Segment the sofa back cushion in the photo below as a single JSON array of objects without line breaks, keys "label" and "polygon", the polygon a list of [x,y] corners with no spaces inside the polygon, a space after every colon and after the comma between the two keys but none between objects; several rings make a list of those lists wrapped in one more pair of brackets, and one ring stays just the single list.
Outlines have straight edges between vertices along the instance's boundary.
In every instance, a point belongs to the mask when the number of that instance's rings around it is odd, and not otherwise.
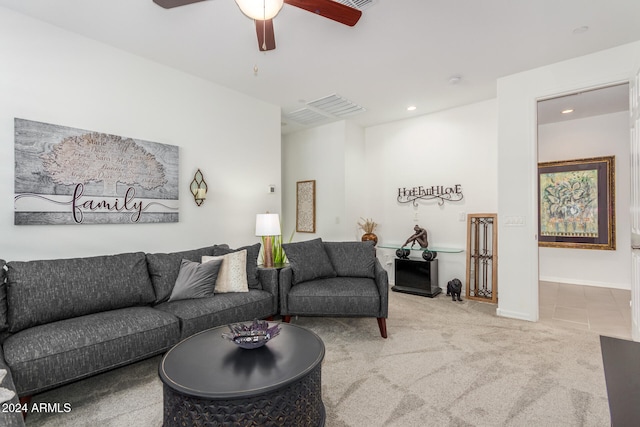
[{"label": "sofa back cushion", "polygon": [[6,289],[6,262],[0,258],[0,332],[4,331],[8,328],[7,319],[7,312]]},{"label": "sofa back cushion", "polygon": [[300,242],[283,244],[283,248],[288,259],[293,273],[292,284],[296,284],[320,278],[332,277],[336,277],[336,272],[328,256],[321,238],[316,239]]},{"label": "sofa back cushion", "polygon": [[9,332],[16,332],[30,327],[55,321],[109,310],[152,303],[155,296],[148,272],[144,252],[104,256],[68,259],[8,262],[7,281],[8,320]]},{"label": "sofa back cushion", "polygon": [[324,242],[325,249],[335,270],[337,275],[343,277],[354,277],[375,278],[375,258],[374,241],[368,241],[361,242],[355,241],[350,241],[348,242]]},{"label": "sofa back cushion", "polygon": [[200,263],[202,256],[214,256],[214,246],[210,246],[197,249],[170,253],[164,253],[146,254],[148,269],[155,292],[155,304],[159,304],[168,300],[171,294],[179,274],[181,265],[183,259],[194,262]]}]

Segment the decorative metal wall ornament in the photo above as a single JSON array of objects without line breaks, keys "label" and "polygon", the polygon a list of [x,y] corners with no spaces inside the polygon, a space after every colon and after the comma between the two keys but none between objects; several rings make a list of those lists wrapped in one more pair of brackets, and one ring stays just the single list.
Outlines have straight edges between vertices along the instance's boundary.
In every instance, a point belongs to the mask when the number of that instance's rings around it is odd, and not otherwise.
[{"label": "decorative metal wall ornament", "polygon": [[179,195],[178,186],[179,151],[177,146],[168,145],[102,133],[15,118],[14,124],[15,132],[14,148],[15,152],[14,221],[16,225],[49,224],[110,224],[178,222]]},{"label": "decorative metal wall ornament", "polygon": [[452,202],[462,201],[463,197],[462,189],[460,184],[457,184],[451,187],[437,186],[425,187],[421,186],[409,188],[404,187],[398,189],[397,201],[400,203],[411,203],[417,208],[419,200],[429,200],[438,199],[438,205],[443,205],[445,201]]},{"label": "decorative metal wall ornament", "polygon": [[200,207],[206,198],[208,187],[205,181],[202,173],[200,169],[198,169],[190,185],[190,190],[194,197],[195,203]]}]

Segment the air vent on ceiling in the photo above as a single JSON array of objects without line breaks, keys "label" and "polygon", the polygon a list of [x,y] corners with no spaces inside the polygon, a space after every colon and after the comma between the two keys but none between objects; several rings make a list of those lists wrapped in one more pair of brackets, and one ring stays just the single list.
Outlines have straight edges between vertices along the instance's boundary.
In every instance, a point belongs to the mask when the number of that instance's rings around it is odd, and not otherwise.
[{"label": "air vent on ceiling", "polygon": [[306,107],[300,109],[284,115],[289,119],[305,125],[311,125],[318,124],[322,122],[332,121],[357,114],[366,111],[366,109],[336,94],[334,94],[306,103]]},{"label": "air vent on ceiling", "polygon": [[319,113],[307,108],[303,108],[286,114],[286,117],[301,124],[307,125],[318,124],[328,119],[328,117]]},{"label": "air vent on ceiling", "polygon": [[366,111],[364,108],[338,95],[334,94],[308,103],[307,105],[336,117],[344,117]]},{"label": "air vent on ceiling", "polygon": [[341,3],[348,6],[362,10],[370,6],[378,0],[333,0],[339,3]]}]

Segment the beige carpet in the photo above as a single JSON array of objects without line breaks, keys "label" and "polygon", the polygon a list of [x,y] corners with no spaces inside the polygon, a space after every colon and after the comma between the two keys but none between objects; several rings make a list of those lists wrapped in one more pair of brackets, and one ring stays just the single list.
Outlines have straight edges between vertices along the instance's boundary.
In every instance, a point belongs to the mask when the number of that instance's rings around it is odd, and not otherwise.
[{"label": "beige carpet", "polygon": [[[443,295],[433,299],[391,292],[388,325],[389,339],[380,338],[375,319],[298,318],[292,322],[317,332],[326,344],[326,354],[322,369],[323,397],[327,413],[327,427],[426,426],[610,426],[609,412],[598,335],[594,332],[555,328],[548,325],[495,317],[495,305],[470,301],[454,302]],[[157,375],[157,366],[160,359],[156,357],[146,361],[36,396],[34,402],[71,403],[71,412],[54,414],[29,414],[27,426],[160,426],[162,422],[162,387]]]}]

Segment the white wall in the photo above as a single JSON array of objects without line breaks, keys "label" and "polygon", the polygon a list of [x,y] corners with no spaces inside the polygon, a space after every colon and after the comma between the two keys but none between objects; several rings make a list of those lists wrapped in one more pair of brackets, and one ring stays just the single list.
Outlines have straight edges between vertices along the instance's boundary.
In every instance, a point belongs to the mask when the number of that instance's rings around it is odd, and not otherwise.
[{"label": "white wall", "polygon": [[607,156],[615,155],[616,189],[615,195],[616,227],[616,251],[611,251],[540,247],[539,252],[539,280],[626,289],[630,289],[631,274],[630,221],[629,111],[615,113],[543,125],[538,127],[538,161],[543,162]]},{"label": "white wall", "polygon": [[[260,241],[254,236],[255,214],[264,211],[279,212],[281,203],[280,112],[278,107],[261,102],[213,84],[7,10],[0,7],[0,132],[0,142],[4,155],[0,157],[0,199],[4,201],[0,213],[0,257],[10,260],[20,260],[116,253],[126,251],[170,251],[226,242],[236,246]],[[14,140],[13,117],[56,124],[180,146],[180,222],[174,224],[13,226]],[[197,168],[201,169],[209,186],[208,198],[201,207],[196,207],[188,188]],[[268,195],[268,184],[277,184],[277,195]]]},{"label": "white wall", "polygon": [[[413,232],[413,226],[417,224],[428,230],[430,247],[446,247],[466,249],[467,213],[495,213],[497,209],[497,125],[496,100],[491,100],[411,119],[367,128],[365,132],[366,139],[366,160],[369,170],[366,189],[368,195],[367,214],[381,224],[376,232],[379,238],[379,245],[390,244],[402,244]],[[440,206],[436,200],[419,202],[418,207],[397,202],[398,188],[442,186],[451,186],[461,184],[464,198],[459,202],[446,202]],[[464,282],[466,273],[466,253],[454,254],[440,253],[438,257],[440,287],[445,288],[448,280],[457,277]],[[393,250],[380,249],[377,253],[390,272],[390,281],[394,280],[392,262],[395,257]]]},{"label": "white wall", "polygon": [[296,224],[296,181],[316,180],[316,233],[296,233],[293,240],[301,241],[319,237],[329,241],[345,239],[346,211],[345,196],[346,192],[345,175],[345,158],[347,131],[347,122],[341,121],[283,136],[282,147],[283,181],[283,239],[287,241]]},{"label": "white wall", "polygon": [[[538,321],[538,256],[537,233],[537,185],[536,102],[541,99],[617,82],[628,82],[640,56],[640,41],[600,52],[498,79],[498,213],[502,220],[499,224],[499,243],[500,257],[498,278],[500,293],[498,315],[534,321]],[[508,217],[521,217],[524,221],[523,226],[515,227],[504,226]]]},{"label": "white wall", "polygon": [[[363,233],[356,226],[360,218],[371,218],[378,223],[379,245],[402,243],[413,233],[414,219],[417,212],[420,225],[428,230],[432,246],[450,247],[466,249],[466,217],[460,222],[460,213],[476,213],[497,212],[497,156],[496,101],[492,100],[426,116],[372,127],[363,130],[348,122],[343,121],[288,135],[283,138],[283,203],[285,236],[295,225],[295,181],[317,179],[317,233],[310,235],[297,234],[294,240],[305,240],[318,237],[328,240],[358,240]],[[439,206],[435,201],[421,202],[418,208],[397,202],[398,187],[462,184],[464,198],[461,202],[449,203]],[[446,281],[454,277],[464,280],[466,268],[465,254],[443,254],[439,254],[440,286],[446,288]],[[378,248],[377,254],[390,273],[390,282],[394,280],[392,262],[395,256],[392,250]]]}]

